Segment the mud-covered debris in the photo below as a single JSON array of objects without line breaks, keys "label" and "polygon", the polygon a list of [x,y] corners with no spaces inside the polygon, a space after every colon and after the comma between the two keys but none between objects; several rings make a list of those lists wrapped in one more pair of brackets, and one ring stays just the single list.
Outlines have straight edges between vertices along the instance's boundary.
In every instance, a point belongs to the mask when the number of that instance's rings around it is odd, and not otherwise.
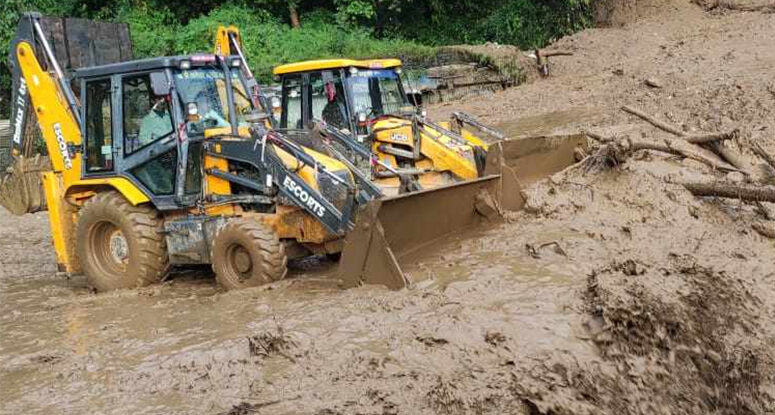
[{"label": "mud-covered debris", "polygon": [[505,335],[503,333],[496,331],[488,331],[484,337],[485,342],[495,347],[496,347],[502,344],[507,340]]},{"label": "mud-covered debris", "polygon": [[296,360],[288,353],[297,346],[295,341],[283,331],[282,327],[278,325],[276,330],[261,333],[247,338],[250,356],[263,357],[282,356],[292,361]]},{"label": "mud-covered debris", "polygon": [[443,338],[436,337],[429,335],[420,335],[415,338],[415,340],[429,347],[436,347],[445,345],[449,343],[449,341]]},{"label": "mud-covered debris", "polygon": [[552,241],[539,244],[533,244],[529,243],[525,245],[526,250],[530,256],[537,259],[541,257],[540,252],[543,248],[552,247],[554,252],[559,255],[567,257],[567,253],[557,241]]},{"label": "mud-covered debris", "polygon": [[644,80],[645,85],[646,85],[652,88],[655,88],[659,89],[663,87],[663,82],[660,80],[656,78],[648,78]]},{"label": "mud-covered debris", "polygon": [[426,395],[429,405],[438,413],[452,414],[465,413],[469,405],[469,401],[465,391],[461,390],[455,381],[438,376],[436,381]]},{"label": "mud-covered debris", "polygon": [[632,259],[628,259],[620,262],[615,262],[612,264],[612,268],[623,273],[628,276],[634,276],[643,275],[646,271],[646,267],[641,263]]}]

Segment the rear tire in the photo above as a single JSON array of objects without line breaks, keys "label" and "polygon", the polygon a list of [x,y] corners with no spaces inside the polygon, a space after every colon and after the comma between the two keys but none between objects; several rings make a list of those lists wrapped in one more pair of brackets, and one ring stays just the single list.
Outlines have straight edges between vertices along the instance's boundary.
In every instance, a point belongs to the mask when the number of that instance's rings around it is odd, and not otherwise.
[{"label": "rear tire", "polygon": [[219,232],[214,241],[211,255],[212,259],[212,266],[218,282],[228,290],[254,287],[283,279],[287,272],[287,256],[283,245],[274,231],[268,226],[258,221],[245,219],[234,219],[224,226]]},{"label": "rear tire", "polygon": [[168,258],[165,239],[162,233],[162,222],[157,211],[149,205],[133,206],[119,193],[112,191],[100,193],[88,200],[80,210],[76,231],[78,256],[89,286],[99,291],[105,291],[144,286],[160,281],[168,270]]}]

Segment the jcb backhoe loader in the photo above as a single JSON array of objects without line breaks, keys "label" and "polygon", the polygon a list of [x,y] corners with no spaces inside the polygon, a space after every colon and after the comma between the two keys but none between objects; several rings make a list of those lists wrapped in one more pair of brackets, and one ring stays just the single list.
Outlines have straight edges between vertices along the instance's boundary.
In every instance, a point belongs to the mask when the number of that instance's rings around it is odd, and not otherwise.
[{"label": "jcb backhoe loader", "polygon": [[[362,264],[363,256],[345,254],[340,267],[340,275],[352,275],[354,269],[370,280],[391,281],[397,286],[407,282],[396,259],[455,230],[475,222],[479,213],[493,212],[487,201],[491,195],[499,211],[520,209],[522,205],[521,186],[554,173],[576,161],[578,150],[587,147],[583,135],[509,138],[464,113],[455,112],[449,122],[434,123],[405,93],[401,77],[401,62],[396,59],[367,60],[331,59],[295,63],[276,67],[274,73],[282,84],[279,116],[272,126],[307,146],[334,157],[349,167],[357,179],[360,187],[378,198],[359,217],[359,226],[347,239],[360,242],[360,249],[371,253]],[[215,53],[238,54],[245,63],[239,30],[232,26],[218,28]]]},{"label": "jcb backhoe loader", "polygon": [[406,93],[402,80],[402,62],[397,59],[360,60],[329,59],[294,63],[275,67],[274,74],[282,84],[281,115],[276,127],[292,135],[311,129],[322,130],[323,141],[334,141],[350,149],[357,144],[370,150],[375,160],[371,173],[374,182],[388,195],[402,194],[420,189],[431,189],[485,176],[487,153],[497,145],[507,167],[516,168],[521,180],[544,177],[573,162],[574,150],[586,144],[582,136],[529,137],[511,138],[464,113],[455,112],[449,121],[435,122],[427,117],[424,110]]}]

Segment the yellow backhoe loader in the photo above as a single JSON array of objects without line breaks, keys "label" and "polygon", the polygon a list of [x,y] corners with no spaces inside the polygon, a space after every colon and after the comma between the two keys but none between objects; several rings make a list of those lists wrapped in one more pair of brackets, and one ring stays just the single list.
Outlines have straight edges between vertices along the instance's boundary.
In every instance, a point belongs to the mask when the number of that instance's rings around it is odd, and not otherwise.
[{"label": "yellow backhoe loader", "polygon": [[[172,264],[212,264],[218,281],[227,288],[251,287],[285,277],[287,257],[341,253],[340,276],[345,286],[378,282],[398,289],[412,282],[399,265],[402,255],[501,210],[519,208],[519,173],[504,163],[510,155],[502,145],[489,146],[479,177],[439,188],[386,197],[369,177],[335,152],[314,151],[300,140],[271,128],[273,120],[241,53],[201,54],[126,61],[123,56],[105,57],[104,62],[81,62],[63,70],[58,61],[81,56],[96,56],[109,45],[93,34],[105,32],[110,39],[126,30],[90,21],[86,45],[74,44],[67,39],[84,39],[57,30],[72,24],[47,26],[47,20],[32,12],[21,19],[10,53],[15,89],[10,156],[11,169],[0,187],[0,203],[18,214],[48,209],[57,262],[61,270],[70,273],[84,272],[91,287],[102,290],[142,286],[162,279]],[[36,120],[49,161],[30,169],[28,161],[36,158],[25,123]],[[41,180],[45,203],[30,194],[40,193]]]}]

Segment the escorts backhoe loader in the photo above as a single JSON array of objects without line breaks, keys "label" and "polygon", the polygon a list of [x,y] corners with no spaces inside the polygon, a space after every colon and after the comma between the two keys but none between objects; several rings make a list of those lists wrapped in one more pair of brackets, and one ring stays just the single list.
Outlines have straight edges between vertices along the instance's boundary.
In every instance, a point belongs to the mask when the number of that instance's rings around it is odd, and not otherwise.
[{"label": "escorts backhoe loader", "polygon": [[357,190],[346,166],[326,156],[304,148],[265,128],[265,115],[254,106],[237,57],[198,55],[157,58],[77,68],[69,78],[60,68],[54,50],[67,45],[50,43],[39,14],[27,14],[22,18],[11,55],[17,85],[22,85],[41,131],[50,158],[51,170],[42,174],[57,261],[62,272],[84,272],[90,285],[100,290],[140,286],[160,280],[170,265],[212,263],[219,282],[228,288],[252,286],[284,278],[287,255],[340,252],[345,233],[352,227]]}]

